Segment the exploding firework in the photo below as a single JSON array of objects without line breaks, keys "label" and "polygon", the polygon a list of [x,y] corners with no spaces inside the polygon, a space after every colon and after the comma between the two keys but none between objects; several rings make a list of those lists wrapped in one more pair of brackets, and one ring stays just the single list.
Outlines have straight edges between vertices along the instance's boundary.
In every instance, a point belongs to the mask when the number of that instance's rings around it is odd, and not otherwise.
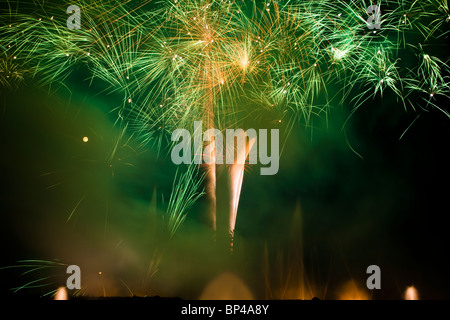
[{"label": "exploding firework", "polygon": [[[259,3],[252,1],[242,4],[238,1],[233,2],[189,0],[149,3],[134,8],[129,2],[100,1],[93,4],[82,2],[83,24],[80,30],[68,29],[65,24],[66,16],[55,15],[61,8],[39,7],[31,12],[21,3],[1,16],[3,37],[2,82],[5,86],[14,82],[11,78],[22,78],[19,69],[26,70],[44,83],[63,83],[70,72],[81,65],[91,71],[92,78],[100,78],[109,84],[109,90],[123,94],[123,110],[119,115],[137,123],[133,130],[139,131],[144,138],[161,127],[168,133],[179,127],[192,128],[193,120],[204,119],[208,126],[221,128],[242,124],[243,119],[264,110],[293,119],[302,115],[307,122],[313,113],[324,111],[334,98],[339,97],[343,100],[351,95],[355,107],[361,104],[361,99],[368,99],[389,90],[410,106],[416,104],[417,97],[425,100],[424,108],[431,106],[436,96],[448,96],[447,63],[437,53],[431,40],[444,38],[447,32],[448,8],[444,1],[387,1],[379,4],[383,9],[381,28],[377,31],[367,28],[367,2],[357,1],[328,3],[324,1],[300,1]],[[417,58],[409,64],[401,63],[400,58],[406,50],[413,52]],[[410,36],[410,30],[420,30],[421,38]]]},{"label": "exploding firework", "polygon": [[[373,3],[366,1],[256,1],[182,0],[176,1],[147,1],[136,6],[130,1],[78,1],[82,16],[81,29],[69,29],[66,24],[67,16],[64,6],[9,1],[9,9],[0,15],[0,24],[2,57],[0,61],[0,85],[13,89],[24,79],[31,77],[51,88],[65,85],[70,74],[82,68],[89,72],[88,82],[101,81],[106,92],[116,94],[121,98],[113,108],[119,121],[145,145],[150,142],[161,146],[161,140],[178,128],[193,130],[194,121],[202,120],[208,128],[244,127],[251,121],[260,121],[263,126],[281,126],[287,133],[297,124],[310,124],[316,116],[326,116],[332,106],[347,105],[352,114],[368,100],[389,95],[399,100],[405,109],[415,111],[417,115],[435,108],[446,117],[450,117],[449,111],[436,102],[448,98],[450,93],[447,58],[439,49],[448,32],[449,12],[447,1],[441,0],[416,1],[402,0],[380,1],[377,5],[382,9],[380,29],[369,29],[367,8]],[[200,182],[195,182],[189,187],[186,180],[196,176],[190,173],[181,179],[170,201],[166,219],[172,236],[184,220],[187,208],[200,196],[196,191]],[[244,172],[243,166],[234,164],[230,170],[231,200],[228,231],[233,235]],[[216,165],[214,161],[205,167],[206,193],[210,200],[210,220],[212,228],[216,230]],[[216,158],[213,148],[210,157]],[[77,205],[68,220],[76,213]]]}]

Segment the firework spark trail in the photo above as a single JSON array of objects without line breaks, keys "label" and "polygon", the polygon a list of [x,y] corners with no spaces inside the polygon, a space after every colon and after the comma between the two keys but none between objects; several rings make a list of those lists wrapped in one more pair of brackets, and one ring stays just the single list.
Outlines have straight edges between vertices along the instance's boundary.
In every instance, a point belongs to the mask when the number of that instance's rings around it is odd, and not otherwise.
[{"label": "firework spark trail", "polygon": [[[193,129],[194,121],[202,120],[210,129],[240,126],[245,119],[261,111],[271,113],[275,121],[286,117],[291,127],[296,121],[308,123],[314,115],[325,113],[338,101],[342,104],[350,103],[352,114],[365,102],[378,96],[395,95],[405,108],[417,111],[435,109],[450,117],[449,111],[434,102],[438,97],[448,99],[450,91],[447,58],[435,53],[440,41],[448,34],[449,10],[447,0],[429,0],[423,1],[397,0],[379,1],[382,12],[381,30],[370,30],[367,25],[369,1],[280,1],[276,2],[199,0],[145,2],[134,8],[130,2],[100,1],[93,2],[79,1],[83,18],[81,30],[69,30],[65,23],[67,17],[43,4],[35,11],[19,10],[26,2],[10,2],[15,9],[0,14],[1,50],[0,85],[14,87],[24,76],[32,76],[46,84],[64,83],[71,71],[80,66],[86,67],[91,73],[91,81],[98,78],[108,84],[106,91],[120,93],[123,97],[118,116],[130,123],[129,128],[137,133],[145,144],[179,128]],[[211,221],[215,229],[215,163],[207,167],[208,194],[211,200]],[[235,217],[238,196],[234,195],[231,216]],[[403,63],[405,54],[416,57],[415,61]],[[236,187],[242,183],[242,176],[236,173]],[[247,105],[255,106],[250,110],[245,110]],[[421,36],[411,36],[414,31]]]},{"label": "firework spark trail", "polygon": [[199,191],[203,178],[204,177],[197,178],[197,167],[193,165],[189,165],[185,173],[181,174],[178,178],[178,173],[176,174],[166,214],[164,217],[169,221],[167,222],[169,237],[172,238],[185,219],[188,210],[198,198],[202,196],[203,192]]},{"label": "firework spark trail", "polygon": [[[228,232],[231,239],[231,250],[233,250],[234,231],[235,229],[237,214],[241,190],[242,188],[244,174],[245,162],[254,145],[256,141],[254,137],[249,139],[247,143],[246,134],[242,131],[240,131],[243,136],[245,143],[245,147],[237,150],[241,152],[237,154],[236,162],[231,166],[229,174],[230,178],[230,208],[229,219]],[[237,141],[241,140],[238,136]]]},{"label": "firework spark trail", "polygon": [[[0,267],[0,271],[7,269],[18,269],[25,270],[21,273],[21,277],[32,275],[32,280],[28,279],[25,279],[26,282],[19,286],[10,289],[15,293],[27,289],[37,289],[47,290],[46,288],[51,288],[58,284],[61,284],[61,278],[64,277],[66,269],[68,265],[57,261],[39,260],[21,260],[15,265],[4,267]],[[51,291],[48,291],[42,295],[44,296],[56,294],[57,289],[47,289]]]},{"label": "firework spark trail", "polygon": [[[308,119],[314,105],[314,97],[339,78],[347,94],[354,85],[369,84],[374,88],[372,96],[388,86],[398,95],[409,96],[393,84],[400,79],[410,80],[411,74],[392,74],[388,69],[395,68],[396,58],[391,59],[402,45],[409,45],[414,50],[418,43],[405,43],[405,34],[411,27],[423,31],[425,41],[433,36],[442,37],[438,32],[448,21],[448,7],[445,1],[424,1],[420,2],[402,1],[386,1],[386,6],[396,8],[383,15],[383,29],[375,37],[365,26],[365,3],[358,1],[329,3],[323,2],[292,2],[279,8],[273,2],[264,10],[252,1],[241,8],[236,2],[223,5],[216,1],[191,1],[161,3],[152,12],[141,12],[111,1],[98,2],[93,5],[82,2],[85,27],[75,32],[47,17],[37,18],[32,15],[16,13],[14,23],[6,23],[2,26],[5,36],[2,45],[8,59],[16,60],[15,66],[28,64],[43,82],[62,82],[75,65],[86,62],[94,77],[103,79],[111,85],[111,90],[124,92],[124,104],[127,109],[138,110],[134,114],[138,119],[148,108],[156,123],[169,125],[167,129],[188,125],[202,113],[202,104],[213,89],[214,107],[218,114],[230,115],[238,106],[240,96],[262,99],[258,93],[266,92],[272,101],[301,112]],[[157,101],[170,100],[161,111]],[[125,102],[132,98],[137,100],[130,107]],[[443,61],[436,60],[442,68],[449,69]],[[380,71],[384,71],[388,79],[380,78]],[[418,74],[415,78],[426,80],[425,75]],[[409,90],[418,89],[410,85]],[[349,77],[348,70],[354,71]]]}]

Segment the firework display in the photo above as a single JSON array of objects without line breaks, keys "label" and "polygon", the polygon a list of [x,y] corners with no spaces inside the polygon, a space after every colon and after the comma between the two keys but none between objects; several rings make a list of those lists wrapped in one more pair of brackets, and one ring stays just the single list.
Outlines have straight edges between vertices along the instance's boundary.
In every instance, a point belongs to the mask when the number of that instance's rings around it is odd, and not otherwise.
[{"label": "firework display", "polygon": [[[413,149],[418,141],[411,140],[401,155],[392,149],[416,130],[425,132],[438,131],[443,144],[423,142],[434,152],[422,170],[443,170],[445,161],[437,149],[447,147],[450,93],[448,51],[450,11],[446,0],[329,1],[183,0],[157,1],[80,0],[72,3],[39,1],[6,1],[0,12],[0,95],[3,101],[2,140],[3,170],[28,166],[25,174],[5,180],[26,183],[26,204],[18,205],[15,186],[5,196],[2,225],[13,225],[6,238],[23,238],[20,223],[7,215],[17,209],[23,218],[36,209],[28,227],[42,242],[30,244],[28,239],[20,241],[23,252],[7,256],[0,272],[24,271],[12,285],[1,289],[13,295],[28,292],[44,297],[122,296],[145,295],[178,296],[188,299],[387,299],[449,298],[438,288],[415,288],[413,275],[430,269],[425,262],[383,291],[375,277],[367,279],[371,274],[391,272],[394,279],[404,262],[388,267],[391,255],[380,256],[372,239],[392,239],[392,250],[411,252],[394,234],[402,228],[397,220],[416,222],[418,215],[405,213],[423,200],[414,198],[423,191],[410,186],[417,181],[406,170],[425,159],[426,151]],[[332,247],[339,242],[341,247],[332,252],[347,252],[342,265],[350,265],[361,274],[324,274],[330,259],[323,250],[319,255],[316,246]],[[64,289],[69,265],[80,266],[82,286]],[[23,130],[16,143],[27,141],[18,152],[9,140],[15,131]],[[418,182],[421,188],[437,184],[438,173],[426,173],[428,185]],[[370,247],[364,254],[354,247],[360,241]],[[364,256],[354,264],[349,249]],[[266,166],[277,166],[269,175],[260,174]],[[448,258],[441,256],[436,264],[448,265]],[[384,158],[399,162],[399,171]],[[341,225],[334,234],[328,226],[332,224]],[[423,157],[401,166],[419,153]],[[437,237],[438,250],[447,244]],[[180,139],[190,142],[180,148]],[[334,279],[324,284],[323,276]],[[404,261],[417,261],[408,255]],[[421,235],[428,239],[433,231]],[[231,153],[233,161],[224,161]]]}]

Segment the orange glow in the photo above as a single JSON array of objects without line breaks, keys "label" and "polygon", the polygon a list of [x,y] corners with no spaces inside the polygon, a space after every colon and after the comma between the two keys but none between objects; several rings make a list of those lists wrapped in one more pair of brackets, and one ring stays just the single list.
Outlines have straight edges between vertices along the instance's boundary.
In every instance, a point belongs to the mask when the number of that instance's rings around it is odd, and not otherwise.
[{"label": "orange glow", "polygon": [[249,63],[249,61],[247,57],[243,57],[240,61],[240,64],[243,70],[244,68],[244,71],[247,67]]},{"label": "orange glow", "polygon": [[417,289],[413,286],[409,286],[408,288],[407,286],[404,296],[404,300],[419,300],[419,297]]},{"label": "orange glow", "polygon": [[85,143],[87,143],[89,140],[90,139],[86,136],[82,138],[82,141]]},{"label": "orange glow", "polygon": [[254,298],[252,294],[246,285],[235,275],[231,273],[223,273],[210,282],[203,291],[199,299],[200,300],[253,300]]},{"label": "orange glow", "polygon": [[341,300],[370,300],[369,297],[368,293],[358,286],[354,280],[350,280],[343,285],[341,289],[338,293],[338,299]]},{"label": "orange glow", "polygon": [[68,296],[67,291],[65,287],[59,287],[54,297],[54,300],[68,300]]}]

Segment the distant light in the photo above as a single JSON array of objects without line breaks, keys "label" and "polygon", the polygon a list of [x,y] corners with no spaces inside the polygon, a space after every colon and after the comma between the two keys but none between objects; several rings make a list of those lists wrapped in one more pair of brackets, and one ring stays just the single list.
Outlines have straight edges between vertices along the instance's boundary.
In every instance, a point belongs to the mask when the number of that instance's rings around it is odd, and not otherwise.
[{"label": "distant light", "polygon": [[87,136],[84,136],[82,139],[83,142],[86,143],[90,140],[89,139]]},{"label": "distant light", "polygon": [[54,300],[68,300],[68,296],[67,291],[65,287],[59,287],[54,297]]},{"label": "distant light", "polygon": [[419,300],[419,295],[417,289],[413,286],[409,286],[411,287],[407,287],[407,288],[404,295],[404,299],[407,300]]}]

